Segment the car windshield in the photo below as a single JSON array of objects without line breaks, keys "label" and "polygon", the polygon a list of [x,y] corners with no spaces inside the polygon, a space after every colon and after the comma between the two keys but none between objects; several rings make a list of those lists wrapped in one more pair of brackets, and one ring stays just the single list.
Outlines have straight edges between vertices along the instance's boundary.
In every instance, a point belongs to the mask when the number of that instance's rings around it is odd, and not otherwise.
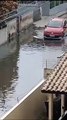
[{"label": "car windshield", "polygon": [[55,21],[51,21],[48,23],[48,27],[57,27],[55,28],[59,27],[58,28],[63,26],[63,22],[61,21],[57,21],[53,20]]}]

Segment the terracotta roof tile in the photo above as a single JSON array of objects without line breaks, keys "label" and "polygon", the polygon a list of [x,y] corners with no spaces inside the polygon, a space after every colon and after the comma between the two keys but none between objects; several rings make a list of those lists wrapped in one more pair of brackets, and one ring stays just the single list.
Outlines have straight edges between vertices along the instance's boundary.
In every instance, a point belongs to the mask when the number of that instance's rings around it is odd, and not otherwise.
[{"label": "terracotta roof tile", "polygon": [[65,53],[62,57],[59,62],[55,67],[54,71],[53,72],[50,76],[48,80],[45,81],[44,86],[43,86],[41,91],[44,92],[49,92],[47,93],[53,92],[53,93],[57,92],[62,93],[67,93],[67,53]]}]

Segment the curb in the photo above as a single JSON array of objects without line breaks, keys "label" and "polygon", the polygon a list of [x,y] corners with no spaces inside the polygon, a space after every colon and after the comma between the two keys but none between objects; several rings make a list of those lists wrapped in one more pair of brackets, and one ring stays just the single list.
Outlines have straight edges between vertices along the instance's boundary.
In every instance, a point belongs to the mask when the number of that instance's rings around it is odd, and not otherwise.
[{"label": "curb", "polygon": [[66,14],[67,12],[67,11],[63,11],[58,13],[55,15],[58,17],[60,17]]}]

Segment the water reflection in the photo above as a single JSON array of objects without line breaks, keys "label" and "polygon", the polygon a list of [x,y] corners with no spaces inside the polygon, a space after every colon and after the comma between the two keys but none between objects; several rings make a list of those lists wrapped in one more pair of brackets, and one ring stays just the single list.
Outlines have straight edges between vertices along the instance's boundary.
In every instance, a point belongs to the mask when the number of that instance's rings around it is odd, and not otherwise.
[{"label": "water reflection", "polygon": [[[29,27],[29,30],[25,30],[21,32],[19,37],[16,39],[9,42],[11,43],[7,43],[1,46],[0,47],[0,116],[1,116],[12,107],[18,102],[18,99],[21,93],[21,97],[25,95],[26,94],[25,91],[26,88],[23,85],[22,87],[23,82],[23,80],[22,82],[23,78],[19,77],[19,71],[21,72],[22,70],[21,77],[23,73],[23,65],[21,69],[21,64],[20,66],[18,65],[20,61],[20,52],[19,54],[21,47],[22,46],[23,46],[27,40],[27,39],[31,40],[28,38],[31,38],[31,35],[33,31],[32,32],[32,27]],[[22,95],[23,93],[24,91],[24,95]],[[21,88],[23,87],[24,89],[23,89]],[[21,78],[21,83],[20,81]],[[22,55],[23,57],[23,54]],[[28,93],[28,90],[27,91]]]},{"label": "water reflection", "polygon": [[64,40],[45,40],[45,45],[48,46],[62,46],[64,44]]},{"label": "water reflection", "polygon": [[[44,75],[43,74],[44,67],[46,67],[46,59],[47,61],[47,67],[51,67],[56,64],[57,60],[57,57],[64,53],[65,50],[63,50],[64,42],[56,43],[56,41],[50,42],[50,41],[46,43],[45,41],[37,42],[39,41],[33,41],[32,32],[26,31],[25,36],[23,35],[24,33],[22,35],[21,39],[19,38],[18,44],[13,41],[9,44],[6,44],[1,47],[0,48],[0,116],[2,115],[11,108],[19,101],[16,100],[19,100],[24,97],[27,93],[41,81]],[[29,42],[28,40],[29,38]],[[32,34],[29,34],[30,33]]]},{"label": "water reflection", "polygon": [[0,47],[0,115],[2,111],[3,111],[3,112],[7,110],[7,108],[8,108],[6,103],[10,100],[9,99],[12,95],[14,93],[16,84],[15,81],[17,81],[18,77],[17,70],[18,69],[17,66],[18,55],[19,53],[18,49],[16,49],[16,45],[15,41],[12,41],[10,44],[8,43]]}]

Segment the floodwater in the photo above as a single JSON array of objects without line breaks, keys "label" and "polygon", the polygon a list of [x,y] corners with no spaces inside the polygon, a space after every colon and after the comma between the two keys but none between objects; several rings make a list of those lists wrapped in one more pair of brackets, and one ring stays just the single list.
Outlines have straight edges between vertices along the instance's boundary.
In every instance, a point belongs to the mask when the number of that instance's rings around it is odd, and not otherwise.
[{"label": "floodwater", "polygon": [[22,33],[17,41],[19,42],[17,42],[14,40],[9,43],[8,43],[4,45],[0,46],[0,118],[4,114],[10,109],[22,98],[31,90],[43,79],[44,73],[44,69],[46,66],[50,68],[53,68],[56,64],[59,58],[56,58],[62,55],[66,50],[67,52],[67,46],[66,37],[64,41],[48,41],[45,43],[42,39],[40,40],[33,39],[33,33],[35,36],[35,32],[37,35],[37,33],[42,35],[43,30],[38,30],[34,32],[34,28],[31,33],[31,29],[29,30],[27,30]]}]

